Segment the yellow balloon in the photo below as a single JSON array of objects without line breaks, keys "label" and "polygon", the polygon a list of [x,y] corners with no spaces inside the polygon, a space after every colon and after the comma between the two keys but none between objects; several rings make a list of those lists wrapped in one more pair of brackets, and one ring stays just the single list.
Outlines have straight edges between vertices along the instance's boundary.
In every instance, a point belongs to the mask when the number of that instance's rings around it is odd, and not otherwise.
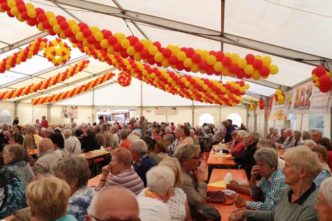
[{"label": "yellow balloon", "polygon": [[196,64],[195,64],[191,66],[191,71],[195,73],[197,73],[199,69],[198,65]]},{"label": "yellow balloon", "polygon": [[153,46],[150,46],[148,50],[149,52],[149,54],[154,55],[158,52],[158,50],[156,46],[152,45]]},{"label": "yellow balloon", "polygon": [[83,41],[84,37],[83,33],[81,32],[77,32],[75,35],[76,40],[79,41]]},{"label": "yellow balloon", "polygon": [[49,11],[48,10],[45,14],[48,19],[51,18],[55,18],[56,17],[54,13]]},{"label": "yellow balloon", "polygon": [[15,16],[18,16],[19,15],[19,11],[18,11],[17,7],[13,7],[13,9],[12,7],[10,11],[11,13],[12,14]]},{"label": "yellow balloon", "polygon": [[32,9],[27,9],[27,13],[30,18],[35,18],[36,16],[36,12],[34,8]]},{"label": "yellow balloon", "polygon": [[101,39],[100,46],[105,49],[109,47],[109,44],[107,40],[105,39],[103,39],[102,41]]},{"label": "yellow balloon", "polygon": [[254,70],[252,65],[249,65],[245,66],[244,70],[246,74],[251,75],[254,71]]},{"label": "yellow balloon", "polygon": [[107,49],[107,53],[109,54],[113,54],[114,53],[114,49],[113,46],[109,46]]},{"label": "yellow balloon", "polygon": [[192,65],[192,60],[190,58],[186,58],[184,61],[184,65],[185,67],[190,68]]},{"label": "yellow balloon", "polygon": [[58,34],[61,33],[62,30],[60,26],[59,25],[55,25],[54,27],[53,25],[53,31]]},{"label": "yellow balloon", "polygon": [[176,56],[179,61],[184,61],[186,59],[186,55],[183,51],[179,51],[176,55]]},{"label": "yellow balloon", "polygon": [[169,67],[169,63],[167,59],[164,59],[162,62],[162,66],[165,67]]},{"label": "yellow balloon", "polygon": [[272,65],[269,67],[271,74],[275,74],[279,72],[279,70],[278,66],[274,65]]},{"label": "yellow balloon", "polygon": [[207,63],[210,65],[214,65],[216,63],[216,59],[215,56],[212,55],[208,55],[207,58]]},{"label": "yellow balloon", "polygon": [[141,55],[139,53],[135,53],[134,58],[134,60],[138,61],[141,60]]},{"label": "yellow balloon", "polygon": [[238,66],[241,68],[242,68],[246,67],[247,63],[245,59],[243,59],[239,58],[237,61]]},{"label": "yellow balloon", "polygon": [[17,6],[16,5],[16,4],[15,0],[7,0],[7,3],[10,8]]},{"label": "yellow balloon", "polygon": [[158,52],[154,55],[154,59],[158,62],[162,62],[163,60],[163,55],[159,52]]},{"label": "yellow balloon", "polygon": [[100,42],[103,38],[103,36],[102,32],[98,31],[96,31],[95,33],[94,31],[94,36],[96,40]]},{"label": "yellow balloon", "polygon": [[221,62],[217,62],[213,65],[215,66],[213,67],[216,72],[222,72],[223,67]]},{"label": "yellow balloon", "polygon": [[262,59],[264,65],[266,66],[270,66],[270,65],[272,61],[271,57],[269,56],[264,56]]}]

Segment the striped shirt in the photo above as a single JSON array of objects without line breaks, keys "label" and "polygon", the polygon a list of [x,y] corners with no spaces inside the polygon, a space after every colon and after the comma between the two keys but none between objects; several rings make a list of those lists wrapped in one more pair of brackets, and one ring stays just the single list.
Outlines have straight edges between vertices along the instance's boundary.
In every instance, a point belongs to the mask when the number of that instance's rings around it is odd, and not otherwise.
[{"label": "striped shirt", "polygon": [[261,189],[264,195],[264,202],[259,202],[249,201],[248,200],[246,204],[247,208],[261,210],[273,210],[276,208],[277,204],[279,201],[281,194],[282,191],[286,186],[284,182],[284,176],[282,172],[278,169],[273,172],[271,176],[267,179],[263,177],[261,181],[257,186],[257,187]]},{"label": "striped shirt", "polygon": [[137,195],[138,194],[140,193],[143,188],[144,190],[144,186],[143,182],[136,172],[132,169],[131,168],[129,169],[124,171],[116,175],[110,174],[107,179],[107,185],[119,185],[124,187],[130,190]]}]

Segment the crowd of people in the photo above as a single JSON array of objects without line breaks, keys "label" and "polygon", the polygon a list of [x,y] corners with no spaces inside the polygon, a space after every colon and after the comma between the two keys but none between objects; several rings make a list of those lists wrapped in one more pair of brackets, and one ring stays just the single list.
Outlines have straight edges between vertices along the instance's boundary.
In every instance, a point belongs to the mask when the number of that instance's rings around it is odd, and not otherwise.
[{"label": "crowd of people", "polygon": [[[0,165],[0,218],[8,217],[9,220],[125,220],[165,220],[219,220],[221,214],[214,207],[207,203],[207,186],[205,174],[207,166],[200,158],[200,152],[214,150],[213,145],[221,143],[225,145],[240,169],[244,169],[249,181],[249,186],[232,179],[226,187],[240,193],[251,195],[252,200],[246,200],[237,195],[234,202],[240,209],[231,214],[230,220],[256,219],[261,220],[328,220],[332,205],[331,153],[332,149],[330,138],[323,137],[321,131],[293,131],[289,129],[281,130],[280,135],[276,128],[271,128],[265,138],[256,132],[248,132],[244,125],[237,127],[229,119],[216,126],[207,124],[194,128],[188,123],[176,126],[172,123],[150,123],[143,116],[139,119],[131,119],[129,123],[123,125],[116,123],[110,125],[101,117],[99,123],[94,125],[89,124],[60,126],[50,126],[44,116],[41,125],[37,120],[35,125],[20,126],[18,118],[14,120],[13,125],[1,125],[0,150],[2,154],[2,161]],[[94,187],[88,186],[88,181],[91,176],[88,162],[79,154],[107,147],[111,152],[111,162],[102,168],[99,183]],[[30,153],[37,148],[37,157]],[[283,150],[282,156],[276,151]]]}]

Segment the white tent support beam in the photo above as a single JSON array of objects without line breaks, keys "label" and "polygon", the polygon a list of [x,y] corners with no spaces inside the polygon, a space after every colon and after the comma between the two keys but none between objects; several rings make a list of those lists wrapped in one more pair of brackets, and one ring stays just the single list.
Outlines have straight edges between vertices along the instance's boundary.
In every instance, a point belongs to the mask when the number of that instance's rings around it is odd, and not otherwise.
[{"label": "white tent support beam", "polygon": [[316,66],[322,63],[322,61],[332,63],[332,59],[327,58],[278,46],[254,40],[230,34],[224,33],[206,28],[188,24],[167,19],[127,10],[122,10],[118,8],[107,5],[100,4],[83,0],[47,0],[49,1],[60,4],[96,12],[137,22],[138,23],[146,24],[171,30],[189,34],[233,45],[258,51],[276,56],[307,64]]},{"label": "white tent support beam", "polygon": [[[7,83],[0,86],[0,89],[7,88],[11,86],[22,82],[27,80],[32,79],[47,73],[53,71],[57,70],[60,67],[50,67],[52,68],[48,68],[35,73],[29,76],[18,79],[12,82]],[[81,61],[81,60],[89,58],[89,56],[88,55],[84,55],[77,58],[71,60],[61,67],[68,66],[74,63]]]},{"label": "white tent support beam", "polygon": [[[59,85],[59,86],[48,89],[42,91],[25,97],[21,99],[16,100],[16,102],[21,102],[32,99],[36,97],[38,97],[42,95],[48,94],[66,87],[68,87],[68,85]],[[98,77],[112,71],[116,70],[115,68],[111,68],[105,71],[100,72],[96,74],[90,75],[92,76],[85,77],[69,83],[70,86],[78,86],[74,84],[77,84],[93,78]]]},{"label": "white tent support beam", "polygon": [[25,45],[30,43],[35,40],[39,38],[45,37],[49,34],[48,33],[42,32],[40,33],[39,33],[30,37],[9,45],[0,49],[0,54],[7,52],[11,50]]}]

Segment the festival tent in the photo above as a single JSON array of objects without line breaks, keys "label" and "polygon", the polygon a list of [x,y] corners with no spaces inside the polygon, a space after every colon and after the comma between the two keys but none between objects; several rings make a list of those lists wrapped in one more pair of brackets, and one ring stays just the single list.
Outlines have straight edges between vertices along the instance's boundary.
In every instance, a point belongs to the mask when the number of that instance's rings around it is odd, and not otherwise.
[{"label": "festival tent", "polygon": [[[256,101],[260,98],[267,98],[273,95],[278,88],[287,91],[303,83],[311,80],[311,72],[315,66],[322,65],[330,70],[332,66],[332,45],[329,41],[332,37],[332,24],[330,12],[332,8],[332,3],[328,0],[317,1],[313,0],[209,0],[182,1],[172,0],[165,1],[159,0],[143,0],[139,1],[121,0],[25,0],[24,3],[30,3],[34,6],[67,18],[116,33],[123,33],[127,36],[135,36],[139,39],[148,39],[152,41],[157,41],[163,46],[170,45],[205,50],[210,50],[236,53],[243,58],[248,54],[272,57],[272,63],[278,66],[280,72],[265,79],[242,79],[250,86],[243,98],[242,104],[247,104],[252,100]],[[31,99],[58,94],[67,90],[72,89],[99,77],[110,71],[116,75],[120,72],[114,67],[89,56],[73,46],[67,39],[63,39],[71,48],[71,57],[68,62],[56,67],[45,59],[42,50],[35,56],[0,75],[0,92],[15,89],[47,79],[52,76],[85,59],[90,61],[88,67],[78,74],[62,82],[31,94],[4,100],[16,104],[24,103],[31,104]],[[127,107],[134,106],[197,106],[212,105],[171,94],[133,78],[129,87],[123,87],[118,84],[115,77],[89,91],[65,100],[52,103],[56,105],[109,106]],[[37,38],[46,38],[52,41],[56,37],[40,31],[36,26],[30,26],[14,17],[10,17],[7,13],[0,13],[0,20],[1,31],[0,40],[0,60],[24,48]],[[182,76],[188,75],[217,80],[224,83],[238,79],[232,77],[215,75],[201,74],[171,69]],[[23,1],[13,0],[3,1],[13,5]]]}]

